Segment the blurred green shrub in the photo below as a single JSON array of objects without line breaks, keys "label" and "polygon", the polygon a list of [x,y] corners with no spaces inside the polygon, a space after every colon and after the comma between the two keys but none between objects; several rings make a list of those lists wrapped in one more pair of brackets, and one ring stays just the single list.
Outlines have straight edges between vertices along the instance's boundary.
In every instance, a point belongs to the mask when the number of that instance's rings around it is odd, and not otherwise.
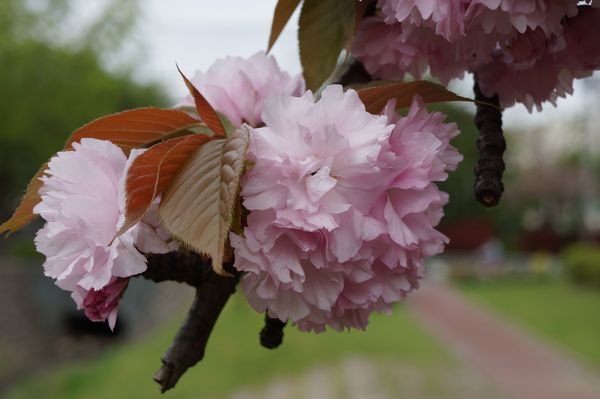
[{"label": "blurred green shrub", "polygon": [[571,246],[564,250],[562,254],[562,258],[565,265],[566,274],[570,280],[575,283],[600,288],[600,247],[589,243],[579,243]]},{"label": "blurred green shrub", "polygon": [[35,7],[23,0],[0,0],[0,87],[2,91],[0,98],[0,181],[2,189],[0,200],[0,220],[6,220],[17,204],[27,184],[38,168],[60,149],[73,130],[100,116],[142,106],[165,106],[167,101],[164,91],[155,84],[138,83],[134,79],[132,61],[126,60],[115,68],[107,69],[105,64],[116,57],[116,53],[122,44],[128,41],[129,29],[135,23],[137,0],[112,0],[103,12],[81,29],[70,34],[60,34],[75,4],[74,0],[42,0],[35,2]]}]

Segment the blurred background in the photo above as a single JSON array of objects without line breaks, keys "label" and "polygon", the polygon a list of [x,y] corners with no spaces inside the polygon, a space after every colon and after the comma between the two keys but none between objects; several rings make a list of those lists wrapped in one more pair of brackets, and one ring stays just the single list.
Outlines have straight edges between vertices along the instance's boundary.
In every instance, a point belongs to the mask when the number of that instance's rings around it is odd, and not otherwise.
[{"label": "blurred background", "polygon": [[[257,345],[263,317],[251,311],[239,294],[229,303],[210,340],[205,360],[189,372],[166,398],[459,398],[564,397],[526,395],[528,388],[541,395],[551,373],[537,375],[542,379],[522,384],[505,372],[524,361],[531,370],[550,364],[560,378],[553,383],[587,394],[576,397],[600,397],[600,292],[600,115],[600,79],[598,75],[577,82],[573,96],[532,115],[519,105],[504,114],[508,145],[505,195],[499,207],[489,210],[477,204],[472,193],[473,171],[477,156],[473,106],[437,106],[461,127],[462,133],[454,142],[466,159],[442,186],[451,198],[441,230],[452,239],[445,254],[428,263],[428,283],[390,315],[373,317],[368,332],[301,334],[288,326],[283,347],[271,352]],[[141,106],[169,106],[186,92],[174,66],[176,61],[188,76],[226,55],[248,56],[266,47],[275,0],[214,2],[206,0],[0,0],[0,180],[4,192],[0,199],[0,220],[6,220],[18,202],[24,188],[39,166],[62,147],[71,131],[99,116]],[[123,300],[116,331],[112,334],[104,324],[91,323],[77,310],[69,297],[41,273],[42,258],[36,254],[32,242],[38,223],[0,242],[0,396],[10,398],[152,398],[161,396],[151,379],[192,298],[189,290],[178,285],[134,281]],[[295,32],[296,14],[272,51],[281,66],[293,75],[300,72]],[[471,96],[472,80],[453,85],[460,94]]]}]

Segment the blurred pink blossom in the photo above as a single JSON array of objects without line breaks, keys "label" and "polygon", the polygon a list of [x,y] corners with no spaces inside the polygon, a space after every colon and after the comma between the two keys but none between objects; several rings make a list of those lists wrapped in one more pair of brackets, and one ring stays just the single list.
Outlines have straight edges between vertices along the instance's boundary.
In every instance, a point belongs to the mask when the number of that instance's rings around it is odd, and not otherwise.
[{"label": "blurred pink blossom", "polygon": [[[426,41],[415,40],[405,35],[402,25],[397,23],[387,25],[381,17],[367,17],[362,22],[352,45],[352,54],[363,62],[366,69],[372,74],[382,79],[403,80],[406,73],[417,79],[421,78],[428,69],[428,48],[422,45]],[[432,31],[426,30],[432,40],[441,40]],[[458,73],[462,73],[460,68]]]},{"label": "blurred pink blossom", "polygon": [[477,70],[481,89],[487,95],[498,94],[503,106],[507,107],[517,103],[522,103],[530,110],[535,106],[539,111],[543,102],[548,101],[555,105],[557,99],[573,92],[573,79],[590,76],[594,70],[600,69],[600,41],[593,38],[597,33],[597,28],[600,23],[600,9],[583,8],[578,16],[565,19],[561,31],[548,36],[540,29],[530,30],[516,36],[514,40],[504,46],[503,51],[494,56],[493,61]]},{"label": "blurred pink blossom", "polygon": [[[216,61],[205,73],[198,71],[191,80],[194,85],[217,111],[225,115],[233,125],[238,126],[245,122],[252,126],[258,126],[261,122],[261,117],[264,101],[273,96],[286,95],[300,95],[304,90],[304,82],[301,75],[293,78],[280,69],[274,57],[261,51],[246,59],[239,57],[227,57]],[[194,100],[189,94],[177,106],[194,107]]]},{"label": "blurred pink blossom", "polygon": [[243,237],[232,234],[230,238],[235,251],[235,267],[246,272],[242,281],[248,301],[258,311],[267,311],[271,317],[292,321],[302,330],[323,331],[327,325],[335,329],[354,328],[365,329],[372,311],[386,311],[418,285],[424,258],[442,251],[446,238],[434,229],[442,215],[442,207],[448,198],[431,182],[445,180],[447,170],[455,168],[461,157],[448,141],[458,133],[455,124],[443,124],[444,115],[428,113],[420,99],[415,101],[404,119],[396,115],[391,103],[382,116],[369,114],[355,92],[333,84],[325,89],[320,100],[315,102],[310,91],[302,97],[276,97],[266,102],[263,116],[266,126],[252,130],[249,156],[254,165],[243,178],[242,187],[245,208],[250,211]]},{"label": "blurred pink blossom", "polygon": [[492,60],[493,51],[499,40],[499,36],[486,34],[480,29],[472,30],[468,35],[456,39],[452,44],[429,28],[425,27],[411,27],[404,24],[397,23],[389,25],[379,16],[364,18],[359,28],[352,44],[352,54],[364,64],[367,71],[375,77],[380,79],[403,80],[406,74],[410,74],[413,78],[418,79],[422,78],[429,68],[432,75],[445,84],[456,78],[462,78],[465,72],[476,68]]},{"label": "blurred pink blossom", "polygon": [[482,91],[489,96],[497,93],[504,108],[521,102],[531,111],[534,106],[541,110],[541,104],[547,101],[555,104],[557,98],[572,93],[573,79],[588,76],[599,67],[600,47],[594,30],[600,22],[599,2],[592,3],[592,7],[577,7],[577,0],[422,0],[379,0],[380,15],[365,18],[358,30],[352,46],[352,54],[364,64],[368,72],[376,78],[402,80],[407,73],[418,79],[429,69],[431,75],[446,84],[452,79],[461,78],[465,72],[477,73]]},{"label": "blurred pink blossom", "polygon": [[514,32],[522,33],[527,29],[541,28],[546,33],[556,32],[559,28],[563,17],[577,15],[577,0],[423,0],[378,0],[382,15],[388,24],[399,22],[414,26],[425,26],[430,28],[438,35],[451,42],[463,36],[468,36],[473,29],[481,29],[488,34],[510,34]]},{"label": "blurred pink blossom", "polygon": [[378,3],[381,8],[381,13],[384,18],[386,23],[391,24],[398,22],[405,22],[409,25],[418,26],[427,26],[433,29],[437,35],[441,36],[448,40],[452,40],[465,34],[465,22],[467,22],[467,15],[468,7],[465,0],[380,0]]}]

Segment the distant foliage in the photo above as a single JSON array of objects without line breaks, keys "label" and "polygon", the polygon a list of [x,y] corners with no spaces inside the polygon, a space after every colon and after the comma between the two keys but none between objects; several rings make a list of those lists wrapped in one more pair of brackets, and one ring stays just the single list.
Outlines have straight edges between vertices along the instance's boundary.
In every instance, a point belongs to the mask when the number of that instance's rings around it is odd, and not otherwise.
[{"label": "distant foliage", "polygon": [[[202,360],[211,331],[239,281],[253,310],[266,315],[260,343],[269,349],[278,346],[287,322],[304,331],[366,329],[372,312],[388,312],[414,290],[425,276],[425,259],[443,252],[449,240],[438,227],[450,196],[436,184],[445,181],[464,156],[449,142],[460,133],[458,124],[446,121],[446,113],[428,110],[428,104],[463,101],[476,103],[475,123],[480,138],[461,114],[456,116],[466,129],[461,144],[475,168],[474,196],[485,206],[496,206],[503,191],[502,175],[505,169],[501,108],[519,102],[530,108],[571,92],[570,82],[600,68],[600,45],[590,38],[600,19],[600,8],[578,7],[574,0],[539,0],[530,8],[515,0],[302,0],[280,0],[275,8],[269,49],[296,8],[301,7],[297,33],[304,79],[284,73],[266,52],[258,52],[250,58],[226,57],[190,80],[179,70],[189,93],[176,108],[140,107],[161,101],[156,87],[133,84],[130,74],[106,72],[136,15],[136,0],[111,0],[104,11],[66,46],[70,20],[39,31],[40,21],[57,22],[54,4],[68,10],[73,0],[38,0],[35,10],[9,0],[4,7],[20,21],[7,21],[9,44],[1,46],[0,85],[6,88],[0,115],[6,118],[1,146],[8,164],[2,170],[9,185],[33,172],[22,165],[45,162],[72,130],[63,148],[35,175],[14,215],[0,226],[0,233],[15,232],[39,216],[47,222],[36,234],[36,250],[46,256],[43,272],[71,295],[90,319],[115,325],[118,305],[130,279],[141,275],[155,282],[178,281],[196,288],[196,298],[154,378],[163,393],[174,386],[187,369]],[[600,249],[567,256],[572,279],[600,286]],[[452,188],[458,208],[448,210],[477,226],[486,215],[473,210],[474,201],[464,199],[473,179],[461,170]],[[474,100],[454,94],[444,86],[467,71],[475,74]],[[429,73],[443,83],[404,80],[406,71],[419,80],[429,66]],[[388,52],[390,46],[399,51],[400,62]],[[22,28],[24,20],[31,21],[31,31]],[[514,225],[515,218],[496,216]],[[75,130],[86,118],[93,121]]]},{"label": "distant foliage", "polygon": [[580,243],[567,248],[562,255],[566,268],[567,275],[570,280],[578,284],[594,287],[600,289],[600,247],[596,245],[584,243]]},{"label": "distant foliage", "polygon": [[[27,10],[21,1],[2,0],[0,7],[0,85],[3,94],[0,100],[0,117],[4,124],[0,132],[0,157],[2,164],[0,175],[4,190],[0,203],[0,219],[7,219],[22,194],[23,188],[40,165],[48,160],[52,154],[61,149],[69,136],[76,128],[97,117],[122,110],[151,105],[164,105],[166,101],[163,91],[157,85],[133,83],[129,73],[110,73],[102,66],[100,45],[82,46],[71,44],[69,48],[56,46],[51,35],[44,36],[38,33],[41,24],[47,25],[47,33],[60,22],[56,12],[66,10],[69,2],[57,0],[42,2],[48,4],[48,10],[37,13]],[[103,23],[109,29],[110,19]]]}]

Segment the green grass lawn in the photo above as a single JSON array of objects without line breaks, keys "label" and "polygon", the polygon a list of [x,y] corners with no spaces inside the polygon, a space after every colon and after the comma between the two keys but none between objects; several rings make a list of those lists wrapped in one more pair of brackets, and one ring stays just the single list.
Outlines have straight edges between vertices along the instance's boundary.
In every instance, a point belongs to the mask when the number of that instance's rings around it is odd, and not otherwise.
[{"label": "green grass lawn", "polygon": [[11,399],[52,398],[116,399],[121,398],[219,398],[241,386],[259,386],[276,376],[290,375],[317,363],[324,364],[332,363],[346,354],[361,354],[385,360],[399,360],[423,369],[454,366],[454,361],[435,340],[423,332],[416,324],[406,310],[400,307],[390,316],[374,316],[367,332],[308,334],[299,332],[291,326],[287,326],[284,344],[279,349],[271,351],[258,346],[258,332],[262,326],[262,316],[250,310],[239,295],[227,307],[217,326],[209,343],[205,359],[185,375],[175,389],[162,396],[151,378],[160,365],[160,356],[167,347],[177,327],[177,322],[137,342],[126,344],[108,351],[96,360],[63,366],[35,377],[17,387],[6,396]]},{"label": "green grass lawn", "polygon": [[550,279],[514,280],[510,279],[484,282],[462,282],[458,285],[467,296],[506,317],[517,322],[537,334],[561,346],[581,360],[600,371],[600,291],[572,285],[566,282]]}]

